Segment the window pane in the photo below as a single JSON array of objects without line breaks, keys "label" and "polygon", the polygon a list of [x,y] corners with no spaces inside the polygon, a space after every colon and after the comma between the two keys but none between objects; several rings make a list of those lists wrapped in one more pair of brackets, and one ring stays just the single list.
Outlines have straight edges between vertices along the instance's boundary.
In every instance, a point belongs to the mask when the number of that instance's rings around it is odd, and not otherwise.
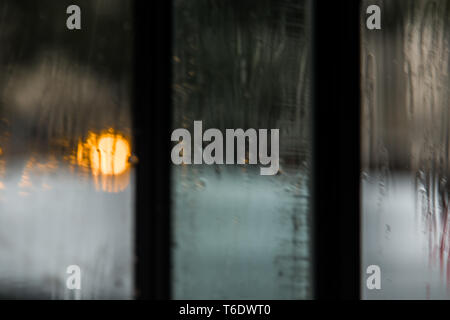
[{"label": "window pane", "polygon": [[[363,297],[367,299],[405,299],[448,298],[450,279],[448,220],[449,134],[449,78],[450,0],[435,1],[379,0],[375,1],[363,1],[361,26],[362,40],[361,56],[362,60],[362,179],[362,265]],[[365,27],[366,9],[371,4],[379,4],[382,14],[382,30],[369,30]],[[370,265],[378,265],[381,269],[381,290],[367,290],[365,269]]]},{"label": "window pane", "polygon": [[[129,162],[132,150],[130,95],[132,47],[132,22],[131,1],[107,0],[76,1],[81,9],[81,30],[68,30],[66,24],[68,4],[64,1],[22,1],[0,0],[0,262],[0,298],[72,299],[111,298],[131,298],[133,278],[133,171]],[[67,267],[75,264],[81,268],[81,290],[69,290],[66,285]]]},{"label": "window pane", "polygon": [[[206,0],[175,0],[174,5],[174,39],[173,74],[174,128],[186,128],[192,134],[195,120],[201,121],[204,129],[217,128],[225,135],[225,129],[279,129],[280,171],[275,175],[260,175],[260,165],[190,164],[172,165],[172,188],[174,241],[173,294],[176,299],[303,299],[312,297],[310,237],[310,160],[311,152],[310,57],[309,6],[308,1],[264,0],[222,1]],[[247,152],[245,161],[251,161]]]}]

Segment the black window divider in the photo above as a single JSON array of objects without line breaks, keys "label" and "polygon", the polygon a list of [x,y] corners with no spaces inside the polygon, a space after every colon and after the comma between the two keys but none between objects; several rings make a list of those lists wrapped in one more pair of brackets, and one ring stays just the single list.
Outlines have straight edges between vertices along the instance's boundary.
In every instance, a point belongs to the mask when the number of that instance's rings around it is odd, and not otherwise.
[{"label": "black window divider", "polygon": [[[359,86],[360,50],[359,26],[360,16],[360,0],[335,1],[311,0],[313,55],[313,112],[314,116],[313,153],[313,206],[312,211],[314,227],[313,243],[314,261],[313,265],[314,289],[314,299],[360,299],[360,223],[359,207],[360,149],[360,90]],[[135,81],[134,118],[135,152],[139,159],[136,169],[136,227],[135,250],[136,254],[135,285],[137,299],[171,299],[171,241],[170,194],[170,139],[171,117],[171,52],[172,30],[172,1],[144,1],[134,0],[135,10]]]}]

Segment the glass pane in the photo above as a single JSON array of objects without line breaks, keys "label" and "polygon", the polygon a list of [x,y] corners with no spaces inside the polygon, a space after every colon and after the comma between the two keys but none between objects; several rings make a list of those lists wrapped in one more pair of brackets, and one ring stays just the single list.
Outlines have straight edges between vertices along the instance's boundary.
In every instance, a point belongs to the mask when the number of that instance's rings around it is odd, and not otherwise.
[{"label": "glass pane", "polygon": [[[279,172],[274,175],[261,175],[260,164],[237,164],[238,159],[231,164],[182,164],[172,166],[172,187],[174,242],[173,293],[175,299],[303,299],[312,297],[310,234],[310,163],[311,152],[310,57],[309,5],[307,1],[265,0],[224,1],[204,0],[175,0],[174,5],[173,99],[174,103],[173,128],[186,128],[194,138],[194,121],[202,121],[203,133],[209,128],[217,128],[222,133],[225,144],[225,129],[279,129]],[[242,162],[253,162],[249,146]],[[231,150],[223,148],[223,156]]]},{"label": "glass pane", "polygon": [[[450,267],[448,222],[449,134],[449,78],[450,0],[437,1],[425,0],[412,1],[404,0],[365,1],[362,6],[361,21],[362,46],[361,50],[362,66],[362,178],[362,281],[363,299],[444,299],[450,297]],[[377,4],[381,7],[382,21],[381,30],[368,30],[365,23],[367,6]],[[369,290],[366,285],[366,270],[369,265],[378,265],[381,270],[381,290]]]},{"label": "glass pane", "polygon": [[[0,262],[0,298],[77,299],[131,298],[133,289],[133,213],[134,201],[133,172],[129,159],[132,151],[130,97],[132,46],[132,20],[131,1],[107,0],[76,1],[81,10],[81,30],[69,30],[66,26],[68,4],[64,1],[24,1],[0,0]],[[77,280],[68,278],[78,270],[67,268],[72,265],[79,266],[81,273],[81,290],[70,290],[70,284],[77,285]]]}]

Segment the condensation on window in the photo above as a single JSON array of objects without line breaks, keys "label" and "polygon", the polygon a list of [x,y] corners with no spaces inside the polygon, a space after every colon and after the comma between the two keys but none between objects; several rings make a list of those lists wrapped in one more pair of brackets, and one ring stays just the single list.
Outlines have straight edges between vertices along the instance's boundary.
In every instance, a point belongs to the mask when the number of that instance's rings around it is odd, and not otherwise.
[{"label": "condensation on window", "polygon": [[[77,299],[133,298],[133,213],[134,201],[133,170],[130,161],[133,148],[132,143],[130,89],[132,74],[132,1],[107,0],[77,1],[81,9],[81,30],[67,30],[66,1],[23,1],[1,0],[0,5],[0,298]],[[78,265],[81,271],[81,290],[69,290],[66,282],[69,276],[67,267]]]},{"label": "condensation on window", "polygon": [[[362,143],[361,147],[362,165],[361,185],[362,193],[362,285],[363,299],[448,299],[450,290],[450,245],[448,213],[449,144],[450,133],[449,100],[449,81],[450,1],[365,0],[362,4],[361,35],[361,48],[362,110],[361,127]],[[366,8],[374,3],[381,7],[381,30],[369,30],[365,28]],[[370,265],[378,265],[381,269],[381,290],[369,290],[366,286],[366,268]]]},{"label": "condensation on window", "polygon": [[260,165],[172,165],[173,251],[173,297],[178,299],[312,299],[310,198],[311,134],[311,112],[309,3],[305,1],[271,0],[216,1],[211,0],[175,0],[174,4],[173,73],[173,128],[186,128],[192,133],[195,119],[203,122],[203,128],[218,128],[224,133],[226,129],[280,129],[280,171],[274,176],[260,176]]}]

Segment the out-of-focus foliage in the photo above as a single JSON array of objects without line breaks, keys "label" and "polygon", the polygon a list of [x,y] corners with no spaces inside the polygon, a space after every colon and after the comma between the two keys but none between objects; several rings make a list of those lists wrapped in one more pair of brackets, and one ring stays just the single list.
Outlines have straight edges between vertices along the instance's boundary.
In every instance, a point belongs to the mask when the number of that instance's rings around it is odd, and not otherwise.
[{"label": "out-of-focus foliage", "polygon": [[309,81],[310,61],[310,45],[308,6],[306,1],[272,0],[228,1],[206,0],[187,1],[177,0],[175,4],[174,49],[174,126],[192,126],[193,120],[202,119],[206,127],[225,128],[280,128],[282,142],[280,151],[282,155],[294,150],[307,149],[310,138],[310,85]]}]

